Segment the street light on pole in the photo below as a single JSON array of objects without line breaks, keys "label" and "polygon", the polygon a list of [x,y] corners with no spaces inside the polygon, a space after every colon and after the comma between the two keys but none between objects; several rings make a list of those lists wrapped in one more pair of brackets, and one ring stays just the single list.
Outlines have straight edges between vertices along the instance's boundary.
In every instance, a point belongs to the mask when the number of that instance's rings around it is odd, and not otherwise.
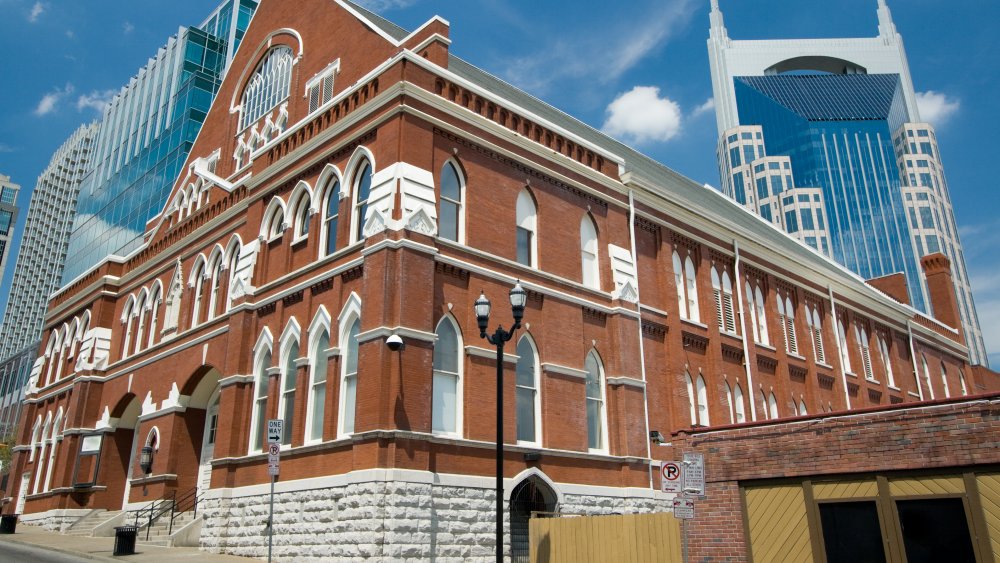
[{"label": "street light on pole", "polygon": [[487,335],[487,327],[491,310],[491,303],[482,291],[474,306],[481,338],[496,346],[497,410],[496,469],[496,562],[503,562],[503,399],[503,356],[504,344],[511,339],[515,331],[520,328],[526,302],[527,295],[518,280],[510,291],[509,296],[514,323],[508,332],[500,324],[492,335]]}]

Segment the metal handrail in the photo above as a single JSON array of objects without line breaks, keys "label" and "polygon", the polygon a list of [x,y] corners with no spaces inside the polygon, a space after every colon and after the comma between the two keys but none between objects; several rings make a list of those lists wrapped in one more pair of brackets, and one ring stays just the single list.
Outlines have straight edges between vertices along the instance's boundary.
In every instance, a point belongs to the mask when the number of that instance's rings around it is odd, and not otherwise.
[{"label": "metal handrail", "polygon": [[172,506],[170,522],[168,534],[172,534],[173,527],[175,519],[185,512],[189,510],[193,511],[193,516],[197,518],[197,507],[202,495],[199,496],[197,487],[187,492],[174,502]]}]

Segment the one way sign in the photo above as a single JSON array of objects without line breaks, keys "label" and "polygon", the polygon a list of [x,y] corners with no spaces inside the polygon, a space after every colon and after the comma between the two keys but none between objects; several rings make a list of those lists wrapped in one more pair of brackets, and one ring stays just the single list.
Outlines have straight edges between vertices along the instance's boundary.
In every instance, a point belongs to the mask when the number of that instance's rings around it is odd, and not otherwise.
[{"label": "one way sign", "polygon": [[666,461],[661,463],[661,491],[665,493],[682,493],[684,489],[684,477],[681,463],[674,461]]},{"label": "one way sign", "polygon": [[279,419],[268,419],[267,430],[268,443],[281,443],[282,441],[283,420]]}]

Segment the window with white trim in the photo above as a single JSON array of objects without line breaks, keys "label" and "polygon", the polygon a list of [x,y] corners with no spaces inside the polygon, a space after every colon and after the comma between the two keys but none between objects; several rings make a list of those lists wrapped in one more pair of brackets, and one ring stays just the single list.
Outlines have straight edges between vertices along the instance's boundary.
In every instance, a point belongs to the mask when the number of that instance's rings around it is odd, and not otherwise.
[{"label": "window with white trim", "polygon": [[768,408],[768,404],[767,397],[764,391],[761,388],[760,395],[761,403],[762,407],[760,412],[763,414],[765,420],[771,420],[770,412]]},{"label": "window with white trim", "polygon": [[719,274],[715,266],[711,267],[711,279],[713,290],[713,296],[715,304],[717,324],[720,331],[732,334],[736,334],[736,330],[732,286],[728,273],[724,270]]},{"label": "window with white trim", "polygon": [[537,208],[534,200],[528,190],[524,189],[519,194],[516,201],[516,261],[524,266],[537,267]]},{"label": "window with white trim", "polygon": [[874,380],[873,370],[871,362],[870,349],[867,330],[855,321],[855,333],[858,343],[859,353],[861,358],[864,376],[868,380]]},{"label": "window with white trim", "polygon": [[[150,316],[150,328],[147,341],[147,347],[153,346],[157,339],[158,335],[158,326],[157,326],[159,310],[161,299],[161,290],[162,286],[158,283],[153,285],[153,290],[150,294],[149,301],[151,311]],[[80,336],[81,340],[84,335],[81,332]]]},{"label": "window with white trim", "polygon": [[959,380],[961,388],[961,392],[963,396],[968,395],[968,390],[966,380],[963,369],[959,369]]},{"label": "window with white trim", "polygon": [[766,345],[770,344],[766,318],[766,312],[764,299],[764,295],[759,285],[756,285],[754,292],[753,307],[756,311],[756,321],[760,339],[759,343]]},{"label": "window with white trim", "polygon": [[307,441],[312,442],[322,441],[325,412],[327,377],[329,358],[326,351],[330,348],[329,333],[324,327],[320,336],[316,338],[310,352],[310,384],[307,420]]},{"label": "window with white trim", "polygon": [[341,346],[343,355],[341,364],[340,401],[339,412],[340,426],[339,436],[343,437],[354,433],[355,422],[358,370],[358,355],[359,351],[358,336],[360,329],[360,319],[353,314],[348,320],[348,330],[342,333]]},{"label": "window with white trim", "polygon": [[679,311],[682,318],[698,322],[700,318],[698,305],[697,290],[694,263],[690,256],[682,260],[679,254],[675,249],[673,256],[674,277],[677,290]]},{"label": "window with white trim", "polygon": [[293,241],[297,241],[308,236],[310,227],[311,213],[311,201],[308,193],[304,189],[297,197],[293,204],[293,210],[292,215],[294,224],[293,231]]},{"label": "window with white trim", "polygon": [[536,444],[540,442],[539,424],[541,420],[540,412],[539,379],[537,352],[530,336],[524,334],[518,342],[516,350],[518,357],[516,368],[516,434],[518,442]]},{"label": "window with white trim", "polygon": [[330,255],[337,251],[337,237],[341,188],[340,181],[333,177],[329,182],[329,186],[325,192],[323,228],[325,243],[325,254]]},{"label": "window with white trim", "polygon": [[267,416],[267,407],[269,376],[268,371],[271,365],[272,358],[270,344],[266,343],[257,353],[257,360],[254,365],[254,398],[250,442],[250,452],[258,452],[263,450],[265,428]]},{"label": "window with white trim", "polygon": [[222,252],[217,252],[213,258],[212,264],[210,268],[211,273],[210,284],[210,296],[207,314],[207,320],[211,320],[217,316],[218,312],[217,310],[220,298],[220,290],[223,277],[224,263]]},{"label": "window with white trim", "polygon": [[308,99],[309,109],[309,113],[312,113],[333,99],[335,77],[339,70],[339,58],[323,70],[316,74],[306,85],[306,96]]},{"label": "window with white trim", "polygon": [[729,420],[730,424],[735,423],[735,405],[733,393],[732,389],[729,385],[727,381],[723,381],[725,389],[726,395],[727,408],[729,416]]},{"label": "window with white trim", "polygon": [[[145,326],[147,310],[147,294],[144,290],[139,293],[140,297],[137,300],[135,309],[137,318],[135,340],[133,353],[139,353],[143,348],[143,337],[145,330]],[[63,364],[61,360],[58,369],[56,379],[60,379]],[[60,356],[60,360],[64,359]]]},{"label": "window with white trim", "polygon": [[197,262],[191,280],[194,290],[194,297],[192,305],[191,323],[191,327],[199,326],[200,321],[200,311],[202,307],[202,302],[203,284],[205,276],[205,263],[202,257]]},{"label": "window with white trim", "polygon": [[849,353],[847,337],[843,321],[844,320],[838,319],[837,327],[840,344],[840,352],[844,373],[852,373],[852,368]]},{"label": "window with white trim", "polygon": [[437,339],[434,345],[433,360],[432,405],[432,431],[435,433],[461,436],[462,388],[461,384],[462,350],[460,331],[451,317],[445,316],[439,323],[436,331]]},{"label": "window with white trim", "polygon": [[704,380],[700,374],[696,379],[692,377],[689,372],[685,372],[685,379],[688,391],[691,420],[691,426],[709,426],[709,420],[707,390]]},{"label": "window with white trim", "polygon": [[819,363],[826,363],[825,350],[822,335],[822,321],[820,316],[818,307],[811,307],[807,306],[805,311],[806,319],[811,338],[815,360]]},{"label": "window with white trim", "polygon": [[946,398],[950,398],[950,394],[949,387],[947,379],[947,371],[945,363],[942,360],[941,364],[941,377],[944,393]]},{"label": "window with white trim", "polygon": [[[928,390],[929,398],[931,400],[935,399],[933,388],[931,382],[931,378],[925,354],[921,354],[921,358],[922,368],[925,383]],[[919,387],[919,380],[918,385]]]},{"label": "window with white trim", "polygon": [[598,240],[596,227],[589,213],[583,216],[581,220],[580,227],[581,260],[582,266],[582,282],[585,286],[596,289],[600,289],[598,254]]},{"label": "window with white trim", "polygon": [[798,355],[798,349],[796,333],[794,321],[794,305],[789,295],[784,298],[779,294],[777,297],[777,306],[779,317],[779,323],[781,324],[786,353]]},{"label": "window with white trim", "polygon": [[365,159],[357,168],[358,172],[355,175],[353,187],[354,207],[354,218],[356,225],[354,232],[354,241],[359,241],[364,240],[364,228],[368,210],[372,184],[372,168],[370,163]]},{"label": "window with white trim", "polygon": [[589,450],[607,451],[606,435],[607,427],[604,388],[604,379],[603,368],[595,352],[590,352],[585,360],[586,382],[586,406],[587,412],[588,446]]},{"label": "window with white trim", "polygon": [[743,392],[740,385],[737,383],[733,391],[735,407],[734,406],[735,422],[738,423],[746,422],[746,416]]},{"label": "window with white trim", "polygon": [[285,430],[282,435],[282,445],[291,445],[295,410],[295,399],[297,383],[297,370],[296,361],[299,355],[299,344],[297,336],[283,343],[281,352],[283,356],[283,368],[281,374],[279,411],[278,418],[283,420],[283,426]]},{"label": "window with white trim", "polygon": [[465,186],[462,177],[454,163],[448,162],[442,167],[440,182],[440,194],[438,224],[438,233],[441,238],[458,242],[463,242],[464,236],[464,213],[463,206]]},{"label": "window with white trim", "polygon": [[240,109],[240,127],[241,131],[255,122],[283,101],[289,97],[291,78],[291,74],[294,58],[292,49],[284,45],[280,45],[271,49],[264,57],[245,87],[242,95]]},{"label": "window with white trim", "polygon": [[775,395],[772,391],[768,397],[768,406],[771,420],[779,418],[778,407]]},{"label": "window with white trim", "polygon": [[804,416],[808,414],[806,405],[804,401],[804,399],[800,399],[799,404],[799,413],[797,413],[801,416]]},{"label": "window with white trim", "polygon": [[884,369],[884,373],[888,386],[895,387],[894,377],[893,373],[891,357],[886,340],[881,334],[877,334],[877,343],[881,361]]}]

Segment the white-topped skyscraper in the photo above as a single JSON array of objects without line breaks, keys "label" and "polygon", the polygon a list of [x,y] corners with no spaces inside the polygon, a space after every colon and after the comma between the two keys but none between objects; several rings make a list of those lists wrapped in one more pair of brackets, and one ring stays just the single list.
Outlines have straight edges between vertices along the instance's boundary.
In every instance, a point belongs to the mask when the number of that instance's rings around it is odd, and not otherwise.
[{"label": "white-topped skyscraper", "polygon": [[[829,252],[819,238],[813,246],[868,280],[903,272],[912,306],[931,313],[920,257],[941,251],[950,259],[963,330],[973,364],[987,364],[987,357],[933,127],[921,121],[901,35],[897,31],[885,0],[877,0],[878,37],[860,38],[751,40],[730,40],[717,0],[711,0],[709,54],[719,138],[717,151],[723,192],[805,242],[796,217],[781,205],[804,199],[785,192],[807,186],[821,195],[818,216],[825,212],[825,231],[810,234],[829,237]],[[767,169],[761,165],[778,157],[788,157],[787,184],[764,185],[753,174]],[[757,147],[752,156],[744,147],[748,133]]]}]

